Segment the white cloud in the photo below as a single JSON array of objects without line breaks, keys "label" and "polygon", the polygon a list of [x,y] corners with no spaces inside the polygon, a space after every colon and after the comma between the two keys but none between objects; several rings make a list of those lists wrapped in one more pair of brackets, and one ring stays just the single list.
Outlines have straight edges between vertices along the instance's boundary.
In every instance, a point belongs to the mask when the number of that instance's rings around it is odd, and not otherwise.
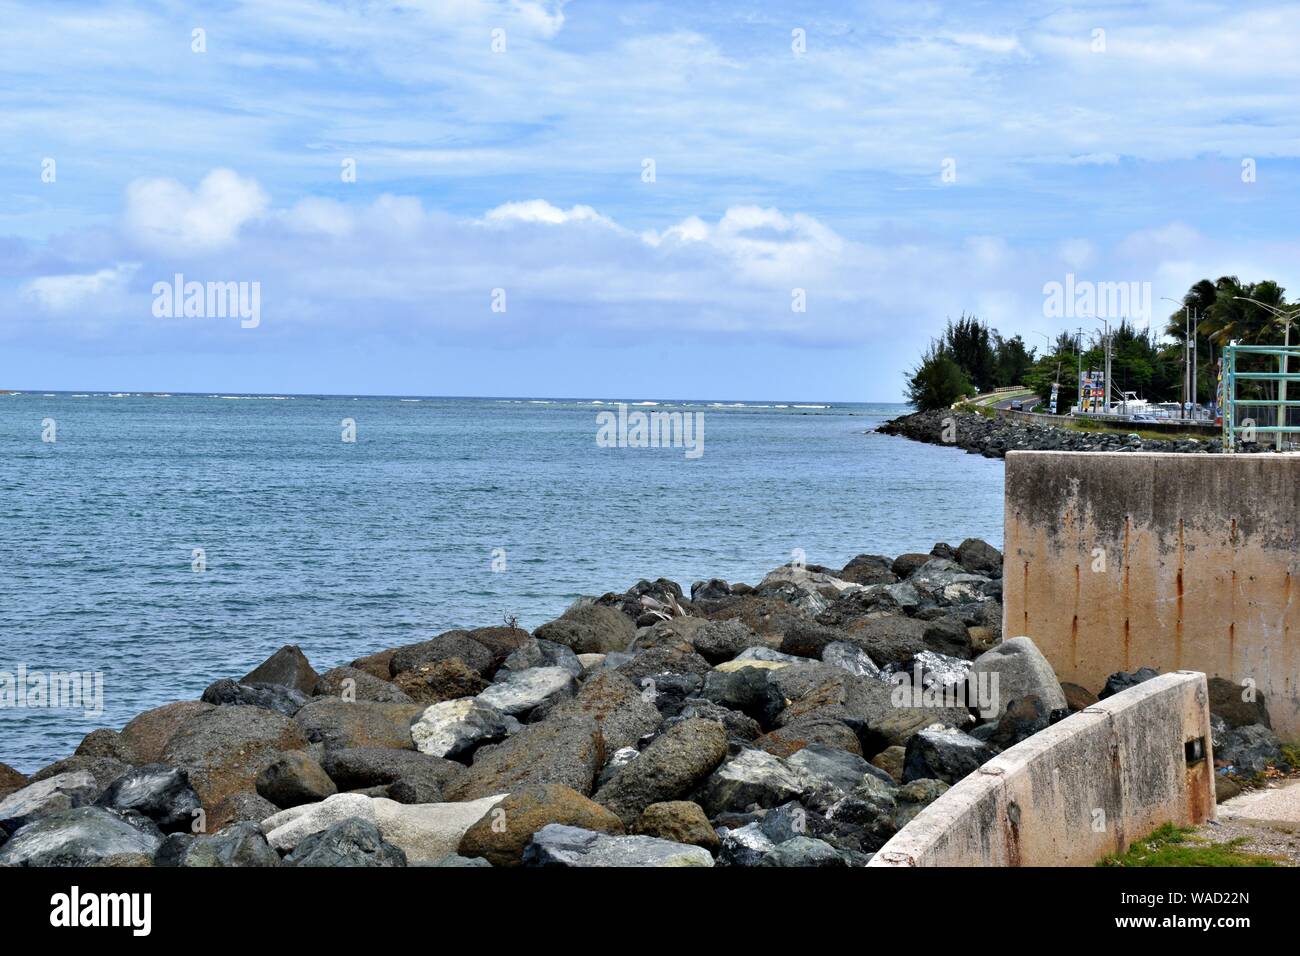
[{"label": "white cloud", "polygon": [[576,205],[565,211],[544,200],[532,200],[506,203],[489,210],[483,220],[489,223],[508,223],[512,222],[541,223],[556,225],[578,222],[596,222],[606,225],[614,225],[609,219],[598,214],[590,205]]},{"label": "white cloud", "polygon": [[162,178],[144,178],[133,181],[128,185],[124,222],[127,234],[148,248],[158,251],[203,251],[218,250],[233,243],[242,227],[262,214],[269,203],[269,198],[255,180],[244,178],[229,169],[214,169],[200,183],[194,192],[175,180]]},{"label": "white cloud", "polygon": [[88,274],[68,274],[41,276],[28,281],[20,287],[20,294],[49,312],[62,313],[87,305],[91,300],[122,291],[132,275],[139,269],[139,263],[123,263]]}]

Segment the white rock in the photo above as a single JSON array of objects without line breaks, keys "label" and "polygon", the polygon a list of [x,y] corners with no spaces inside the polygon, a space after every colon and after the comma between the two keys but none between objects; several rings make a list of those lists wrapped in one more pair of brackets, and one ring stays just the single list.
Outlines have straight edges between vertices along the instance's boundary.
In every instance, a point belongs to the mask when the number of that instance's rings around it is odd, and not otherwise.
[{"label": "white rock", "polygon": [[514,716],[526,713],[554,695],[571,696],[576,692],[577,684],[572,674],[560,667],[537,667],[511,673],[505,680],[494,684],[478,695],[475,700],[495,708],[505,714]]},{"label": "white rock", "polygon": [[427,708],[411,728],[412,738],[418,750],[434,756],[448,758],[458,755],[482,743],[499,740],[519,729],[518,721],[476,698],[462,698],[434,704]]},{"label": "white rock", "polygon": [[360,794],[344,793],[331,796],[320,802],[301,805],[280,812],[262,821],[262,828],[266,832],[268,843],[276,850],[292,850],[303,839],[349,817],[359,817],[376,823],[376,814],[373,798]]}]

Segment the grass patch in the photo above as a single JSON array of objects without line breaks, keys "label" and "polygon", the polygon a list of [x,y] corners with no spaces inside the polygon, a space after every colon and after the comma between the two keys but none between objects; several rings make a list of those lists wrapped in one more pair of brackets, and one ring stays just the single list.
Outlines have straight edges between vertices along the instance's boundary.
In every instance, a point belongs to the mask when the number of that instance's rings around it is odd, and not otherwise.
[{"label": "grass patch", "polygon": [[1275,859],[1242,851],[1241,846],[1246,839],[1239,838],[1219,844],[1212,843],[1196,838],[1192,830],[1165,824],[1144,839],[1133,843],[1123,854],[1111,855],[1098,862],[1097,866],[1132,867],[1271,867],[1279,865]]},{"label": "grass patch", "polygon": [[1162,431],[1134,428],[1129,425],[1113,425],[1066,419],[1062,419],[1058,426],[1074,431],[1099,434],[1136,434],[1144,440],[1193,440],[1203,442],[1208,441],[1217,436],[1201,433]]},{"label": "grass patch", "polygon": [[962,411],[971,412],[982,416],[986,418],[992,419],[997,417],[996,411],[991,406],[969,402],[961,403],[957,408],[958,411]]}]

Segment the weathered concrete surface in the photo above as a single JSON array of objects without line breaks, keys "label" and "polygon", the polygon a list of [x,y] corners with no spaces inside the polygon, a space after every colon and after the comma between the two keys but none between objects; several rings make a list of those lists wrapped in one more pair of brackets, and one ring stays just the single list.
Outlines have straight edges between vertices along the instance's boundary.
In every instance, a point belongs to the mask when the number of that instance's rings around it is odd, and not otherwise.
[{"label": "weathered concrete surface", "polygon": [[[1120,852],[1162,824],[1193,825],[1214,817],[1215,810],[1207,687],[1203,673],[1181,672],[1161,675],[1073,715],[1000,754],[951,788],[888,841],[872,860],[871,866],[1044,866],[1089,865],[1109,853]],[[1187,742],[1200,742],[1189,763]]]},{"label": "weathered concrete surface", "polygon": [[1098,691],[1109,674],[1149,666],[1163,672],[1188,668],[1241,683],[1251,679],[1264,695],[1275,731],[1284,739],[1300,739],[1300,598],[1296,594],[1300,564],[1300,455],[1218,455],[1110,453],[1014,452],[1007,454],[1004,559],[1004,633],[1028,635],[1051,662],[1059,678]]},{"label": "weathered concrete surface", "polygon": [[1257,790],[1243,794],[1225,802],[1220,808],[1220,817],[1225,820],[1279,822],[1300,825],[1300,780],[1290,780],[1275,788]]}]

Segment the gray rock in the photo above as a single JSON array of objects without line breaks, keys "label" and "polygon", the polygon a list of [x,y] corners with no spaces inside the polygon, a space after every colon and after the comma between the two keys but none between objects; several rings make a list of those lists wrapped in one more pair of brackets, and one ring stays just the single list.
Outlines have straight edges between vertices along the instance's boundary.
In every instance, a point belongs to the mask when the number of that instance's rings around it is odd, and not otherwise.
[{"label": "gray rock", "polygon": [[748,750],[726,761],[709,778],[701,789],[696,800],[711,818],[729,811],[742,812],[756,805],[762,808],[774,807],[800,796],[808,787],[808,783],[800,773],[772,754],[757,750]]},{"label": "gray rock", "polygon": [[146,818],[100,807],[86,806],[61,811],[31,822],[16,833],[0,850],[0,866],[39,867],[68,867],[89,866],[110,857],[126,855],[143,855],[151,858],[162,840],[162,833]]},{"label": "gray rock", "polygon": [[492,864],[487,860],[481,857],[466,857],[455,854],[451,854],[430,863],[417,865],[425,865],[440,868],[492,868]]},{"label": "gray rock", "polygon": [[606,785],[617,773],[622,767],[639,757],[639,751],[635,748],[630,746],[618,749],[610,756],[598,775],[596,785],[597,789]]},{"label": "gray rock", "polygon": [[312,699],[294,717],[310,742],[321,744],[328,750],[355,747],[378,746],[400,749],[415,749],[411,729],[413,722],[425,711],[421,705],[364,701],[349,702],[340,698],[321,697]]},{"label": "gray rock", "polygon": [[703,848],[647,836],[614,836],[560,824],[549,824],[534,834],[523,855],[523,865],[528,866],[573,867],[654,867],[713,866],[713,857]]},{"label": "gray rock", "polygon": [[764,645],[748,647],[733,658],[737,661],[765,661],[794,664],[806,664],[808,659],[776,650]]},{"label": "gray rock", "polygon": [[577,683],[573,674],[562,667],[541,667],[518,671],[511,671],[505,680],[495,683],[478,695],[477,700],[507,715],[518,717],[526,714],[543,703],[555,697],[572,697],[577,690]]},{"label": "gray rock", "polygon": [[957,551],[957,561],[967,572],[992,577],[1001,577],[1003,558],[1001,552],[979,538],[968,538],[962,542]]},{"label": "gray rock", "polygon": [[192,788],[186,771],[161,764],[152,764],[132,769],[113,782],[96,801],[97,806],[122,811],[134,811],[150,819],[165,833],[190,830],[201,807],[199,796]]},{"label": "gray rock", "polygon": [[337,822],[324,830],[304,838],[284,860],[284,865],[292,867],[405,867],[407,862],[406,854],[399,848],[385,841],[376,822],[360,818],[353,817]]},{"label": "gray rock", "polygon": [[100,790],[93,775],[85,771],[76,771],[55,775],[29,784],[0,801],[0,829],[13,833],[29,823],[48,816],[93,802]]},{"label": "gray rock", "polygon": [[619,769],[610,781],[601,787],[593,799],[611,810],[623,820],[625,826],[631,827],[650,804],[682,799],[717,767],[727,753],[727,735],[722,725],[713,721],[690,719],[675,725],[658,737],[636,758]]},{"label": "gray rock", "polygon": [[700,696],[721,706],[747,714],[765,728],[771,727],[785,706],[785,696],[772,681],[770,673],[767,669],[756,667],[744,667],[728,672],[713,670],[707,676]]},{"label": "gray rock", "polygon": [[1000,718],[1011,701],[1032,695],[1037,696],[1050,711],[1067,708],[1065,695],[1050,664],[1028,637],[1015,637],[1006,640],[977,658],[972,665],[969,678],[973,685],[969,692],[968,701],[976,701],[978,688],[982,685],[992,692],[996,678],[996,692],[992,694],[996,704],[996,717]]},{"label": "gray rock", "polygon": [[700,698],[686,698],[679,714],[666,722],[669,727],[684,720],[696,718],[721,723],[726,730],[729,739],[751,742],[759,738],[762,733],[762,729],[758,722],[747,715]]},{"label": "gray rock", "polygon": [[412,725],[411,734],[416,747],[421,753],[444,758],[468,757],[480,746],[502,740],[520,728],[518,721],[477,698],[464,698],[430,705]]},{"label": "gray rock", "polygon": [[337,792],[337,786],[317,761],[303,751],[291,751],[282,754],[260,772],[255,780],[258,794],[282,809],[322,800]]},{"label": "gray rock", "polygon": [[1280,739],[1263,725],[1247,725],[1230,729],[1223,735],[1223,747],[1215,752],[1216,762],[1222,762],[1233,767],[1238,773],[1251,774],[1262,772],[1268,765],[1284,762]]},{"label": "gray rock", "polygon": [[994,756],[993,750],[981,741],[961,731],[946,728],[938,730],[922,730],[908,741],[904,763],[904,782],[925,778],[936,779],[951,784],[966,776]]},{"label": "gray rock", "polygon": [[332,669],[320,675],[313,692],[314,696],[386,703],[413,703],[412,698],[394,684],[365,670],[350,666],[340,666]]},{"label": "gray rock", "polygon": [[787,765],[812,785],[828,786],[847,792],[856,788],[867,774],[888,779],[888,774],[874,767],[861,756],[821,744],[813,743],[804,747],[786,759]]},{"label": "gray rock", "polygon": [[160,845],[154,858],[154,866],[209,868],[244,867],[273,867],[281,865],[280,857],[270,846],[259,824],[252,821],[243,821],[229,826],[217,834],[196,837],[185,834],[172,834]]},{"label": "gray rock", "polygon": [[764,855],[758,865],[769,867],[806,867],[827,868],[848,867],[848,861],[830,844],[822,840],[804,836],[797,836],[775,846],[771,851]]},{"label": "gray rock", "polygon": [[496,679],[500,680],[509,675],[502,672],[524,671],[532,668],[547,667],[559,667],[565,669],[575,677],[583,676],[584,668],[574,651],[567,646],[550,641],[533,638],[529,642],[512,652],[504,661]]},{"label": "gray rock", "polygon": [[749,627],[739,620],[732,619],[720,621],[707,621],[693,634],[692,643],[698,653],[711,663],[716,664],[732,659],[748,648],[764,645],[762,641]]},{"label": "gray rock", "polygon": [[306,657],[297,645],[284,645],[269,658],[240,680],[241,684],[272,684],[292,688],[307,696],[312,693],[319,676],[314,670]]},{"label": "gray rock", "polygon": [[1103,688],[1098,694],[1098,699],[1104,699],[1136,686],[1159,675],[1157,671],[1149,667],[1143,667],[1132,673],[1117,672],[1109,676]]},{"label": "gray rock", "polygon": [[759,823],[753,822],[740,827],[722,831],[718,862],[723,865],[747,867],[760,865],[765,857],[775,849],[776,845],[773,841],[762,829]]},{"label": "gray rock", "polygon": [[823,662],[843,669],[856,676],[885,680],[885,676],[866,651],[854,644],[842,641],[836,641],[826,645],[821,652]]},{"label": "gray rock", "polygon": [[472,638],[468,632],[461,630],[452,630],[439,635],[431,640],[398,648],[389,662],[390,675],[394,677],[425,664],[431,664],[451,658],[458,658],[471,670],[486,677],[495,670],[495,654],[485,646]]},{"label": "gray rock", "polygon": [[591,795],[597,772],[604,759],[603,741],[596,721],[584,715],[576,715],[527,725],[500,744],[482,746],[475,753],[472,766],[445,787],[447,799],[454,801],[472,800],[515,791],[534,784],[562,784],[585,796]]},{"label": "gray rock", "polygon": [[636,629],[631,619],[622,613],[609,607],[592,604],[579,604],[569,609],[558,619],[543,625],[534,632],[534,637],[568,646],[576,653],[606,653],[626,650],[636,636]]},{"label": "gray rock", "polygon": [[200,698],[203,702],[219,706],[247,705],[263,707],[291,717],[309,700],[308,695],[292,687],[266,683],[240,683],[228,678],[216,681],[207,687]]},{"label": "gray rock", "polygon": [[[383,787],[390,798],[403,803],[429,803],[441,801],[443,790],[449,782],[464,772],[464,767],[458,763],[420,752],[373,747],[329,751],[325,754],[321,763],[322,768],[339,790],[348,791]],[[408,787],[422,799],[416,800],[398,799]]]},{"label": "gray rock", "polygon": [[949,784],[935,779],[917,779],[902,785],[894,791],[895,805],[892,819],[895,829],[900,829],[908,823],[923,809],[949,789]]},{"label": "gray rock", "polygon": [[576,715],[585,715],[597,721],[607,752],[636,745],[641,739],[657,730],[663,719],[659,711],[647,696],[622,675],[611,671],[603,671],[589,676],[574,699],[550,703],[546,719],[561,718]]}]

